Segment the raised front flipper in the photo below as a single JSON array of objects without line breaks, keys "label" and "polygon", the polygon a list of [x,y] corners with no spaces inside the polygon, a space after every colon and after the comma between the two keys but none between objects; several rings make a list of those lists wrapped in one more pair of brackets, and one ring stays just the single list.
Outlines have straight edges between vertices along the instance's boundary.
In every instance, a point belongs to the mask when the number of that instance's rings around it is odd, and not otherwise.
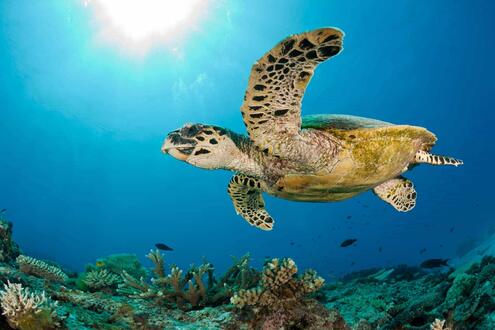
[{"label": "raised front flipper", "polygon": [[280,156],[286,156],[289,151],[282,142],[285,138],[297,135],[301,129],[301,104],[303,96],[318,64],[338,54],[342,48],[343,31],[333,28],[323,28],[291,36],[280,42],[253,65],[241,112],[250,138],[259,149]]},{"label": "raised front flipper", "polygon": [[250,224],[264,230],[271,230],[273,227],[274,221],[265,209],[265,205],[261,193],[262,191],[260,181],[254,178],[241,174],[235,174],[230,181],[228,187],[228,192],[233,202],[236,212],[240,215]]},{"label": "raised front flipper", "polygon": [[415,207],[416,203],[416,198],[417,194],[411,181],[402,177],[398,177],[387,181],[378,186],[373,189],[374,193],[383,200],[393,206],[397,210],[401,212],[406,212],[411,210]]}]

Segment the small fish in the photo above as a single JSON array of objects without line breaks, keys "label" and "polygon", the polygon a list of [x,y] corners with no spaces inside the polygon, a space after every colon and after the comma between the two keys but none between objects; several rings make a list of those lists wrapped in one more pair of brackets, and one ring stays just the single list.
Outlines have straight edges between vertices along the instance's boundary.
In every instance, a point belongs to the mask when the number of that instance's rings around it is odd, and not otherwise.
[{"label": "small fish", "polygon": [[101,261],[97,260],[95,264],[97,267],[103,267],[105,266],[105,262],[103,261]]},{"label": "small fish", "polygon": [[347,239],[343,241],[340,245],[340,247],[347,247],[353,245],[356,241],[357,243],[357,239]]},{"label": "small fish", "polygon": [[0,210],[0,214],[5,212],[8,210],[4,208]]},{"label": "small fish", "polygon": [[295,244],[295,242],[291,241],[290,244],[292,246],[296,245]]},{"label": "small fish", "polygon": [[420,250],[419,253],[421,255],[425,253],[427,251],[426,248],[424,248]]},{"label": "small fish", "polygon": [[437,268],[445,266],[449,267],[448,263],[449,259],[430,259],[426,260],[420,264],[420,267],[425,268]]},{"label": "small fish", "polygon": [[451,233],[455,230],[455,226],[452,226],[449,230],[450,234]]},{"label": "small fish", "polygon": [[378,249],[378,250],[380,253],[384,250],[383,249],[381,245]]},{"label": "small fish", "polygon": [[173,251],[173,248],[170,247],[163,243],[157,243],[156,242],[155,247],[158,249],[166,251]]},{"label": "small fish", "polygon": [[349,215],[345,218],[348,220],[352,218],[352,215]]}]

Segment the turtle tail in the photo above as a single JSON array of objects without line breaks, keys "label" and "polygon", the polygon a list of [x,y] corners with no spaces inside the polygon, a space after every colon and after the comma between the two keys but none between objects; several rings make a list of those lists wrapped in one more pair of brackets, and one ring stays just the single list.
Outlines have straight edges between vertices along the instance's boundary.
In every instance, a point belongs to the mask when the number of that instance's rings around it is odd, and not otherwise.
[{"label": "turtle tail", "polygon": [[426,151],[421,150],[416,153],[415,158],[415,163],[419,164],[420,163],[424,163],[432,165],[452,165],[457,167],[458,166],[463,164],[463,161],[451,157],[436,155],[434,155]]}]

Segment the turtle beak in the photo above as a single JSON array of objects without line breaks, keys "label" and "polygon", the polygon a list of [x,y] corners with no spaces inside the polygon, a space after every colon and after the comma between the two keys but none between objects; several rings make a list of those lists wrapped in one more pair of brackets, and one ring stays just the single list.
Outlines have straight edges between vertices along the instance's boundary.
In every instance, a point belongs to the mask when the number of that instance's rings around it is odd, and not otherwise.
[{"label": "turtle beak", "polygon": [[191,154],[195,147],[196,141],[182,137],[179,131],[174,131],[169,133],[162,145],[161,150],[164,154],[168,154],[177,159],[182,161],[186,161]]}]

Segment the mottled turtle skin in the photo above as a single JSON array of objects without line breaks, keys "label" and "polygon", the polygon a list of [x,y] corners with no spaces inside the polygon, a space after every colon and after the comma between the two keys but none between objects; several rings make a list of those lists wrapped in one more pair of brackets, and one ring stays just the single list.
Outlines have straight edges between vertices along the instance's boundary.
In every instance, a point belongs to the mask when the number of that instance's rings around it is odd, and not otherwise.
[{"label": "mottled turtle skin", "polygon": [[264,230],[272,230],[274,221],[265,209],[262,192],[293,201],[322,202],[343,200],[370,189],[380,198],[402,213],[411,210],[416,204],[416,193],[413,182],[400,176],[412,166],[422,163],[437,165],[461,165],[461,161],[448,157],[432,155],[428,153],[436,141],[435,136],[425,128],[405,125],[395,125],[377,120],[345,115],[315,115],[303,117],[301,113],[302,98],[317,66],[342,51],[343,32],[334,28],[323,28],[291,36],[281,41],[253,65],[241,110],[242,117],[249,136],[240,135],[222,127],[200,124],[188,124],[168,134],[162,147],[163,152],[194,166],[206,169],[223,169],[235,172],[227,188],[236,211],[250,224]]}]

